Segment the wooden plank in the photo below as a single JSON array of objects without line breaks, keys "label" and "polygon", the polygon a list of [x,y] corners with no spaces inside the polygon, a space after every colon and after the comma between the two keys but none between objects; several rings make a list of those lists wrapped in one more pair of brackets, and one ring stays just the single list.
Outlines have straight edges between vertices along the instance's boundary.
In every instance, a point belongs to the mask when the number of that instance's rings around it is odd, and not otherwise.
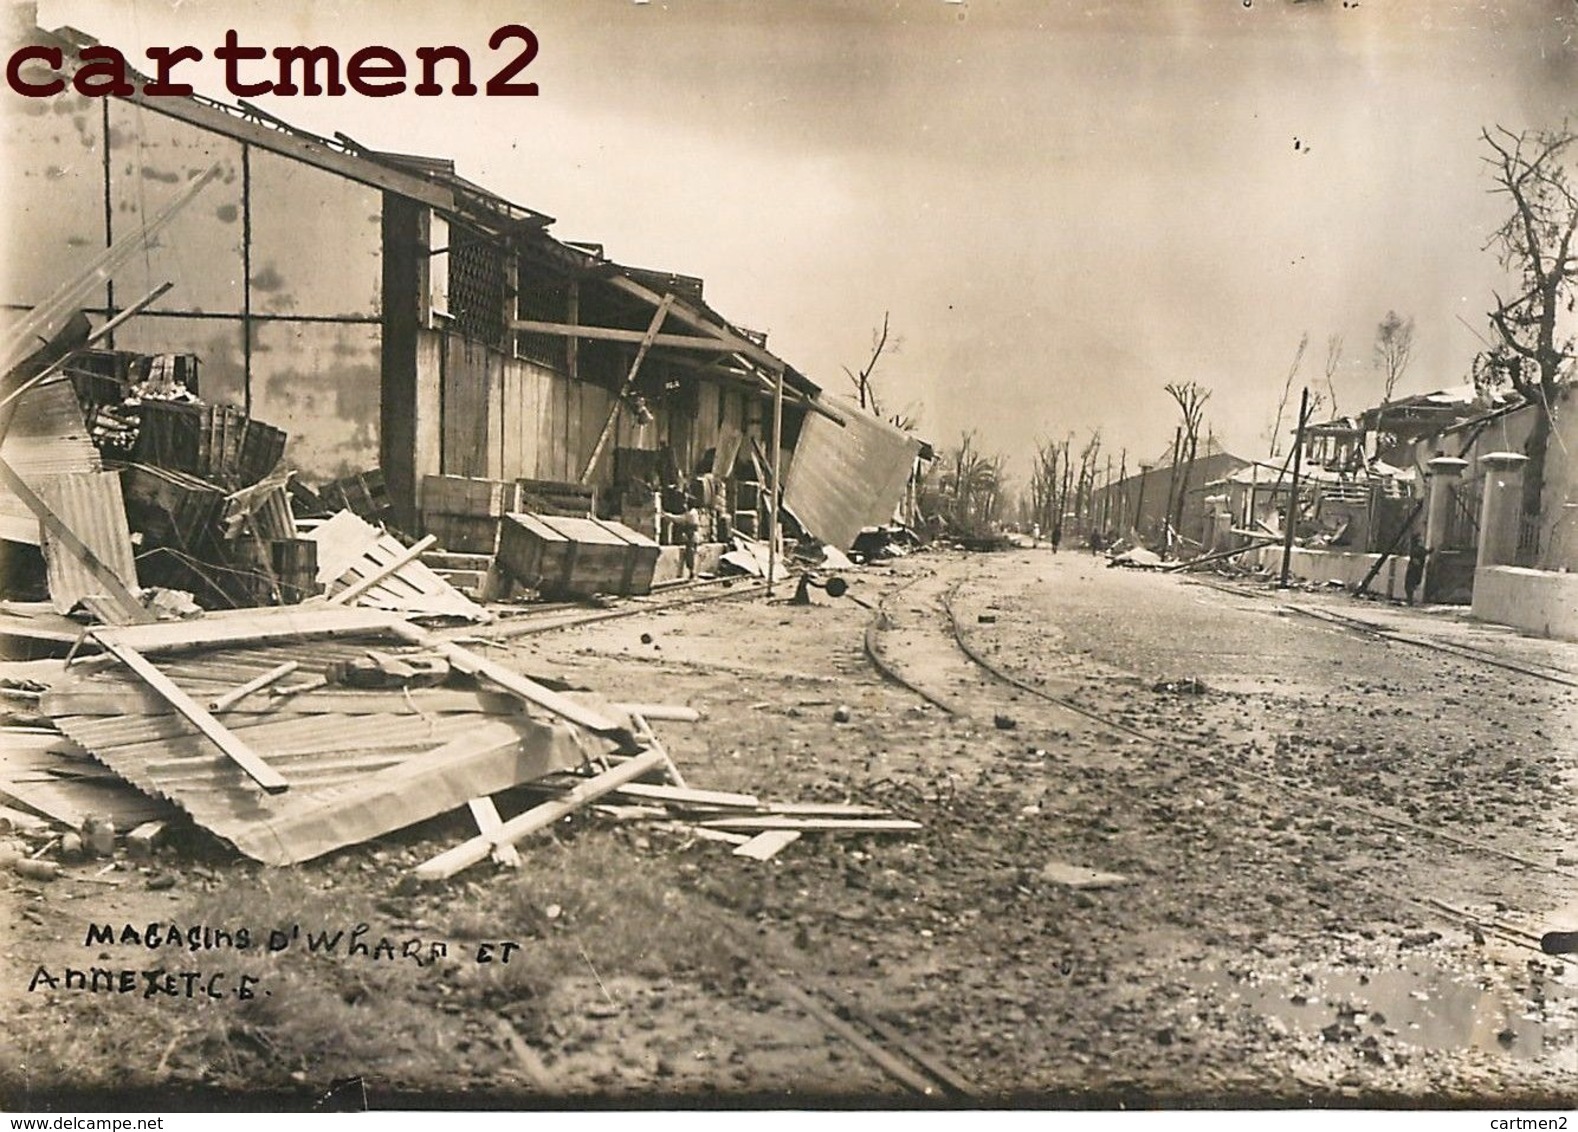
[{"label": "wooden plank", "polygon": [[736,846],[745,844],[752,839],[751,835],[727,832],[675,821],[654,823],[654,827],[701,840],[728,844]]},{"label": "wooden plank", "polygon": [[[330,604],[345,605],[385,580],[418,557],[437,542],[436,536],[430,534],[402,552],[381,564],[372,572],[327,599]],[[408,584],[410,580],[400,579]]]},{"label": "wooden plank", "polygon": [[237,644],[351,635],[384,634],[406,624],[396,613],[356,607],[337,608],[319,600],[292,606],[245,610],[232,613],[211,613],[199,619],[134,626],[95,629],[94,638],[128,646],[145,655],[222,644]]},{"label": "wooden plank", "polygon": [[583,783],[567,795],[532,808],[505,823],[498,829],[471,839],[417,866],[413,874],[422,880],[443,880],[484,859],[496,845],[516,843],[528,835],[548,827],[585,805],[662,766],[663,758],[659,751],[647,751]]},{"label": "wooden plank", "polygon": [[637,352],[624,380],[613,400],[580,478],[581,483],[589,483],[616,424],[625,398],[637,379],[642,365],[659,331],[674,300],[673,294],[665,294],[657,306],[639,345]]},{"label": "wooden plank", "polygon": [[619,789],[619,795],[674,804],[724,808],[759,809],[761,804],[755,795],[695,789],[669,785],[632,783]]},{"label": "wooden plank", "polygon": [[701,719],[700,713],[695,709],[681,705],[618,703],[609,705],[614,709],[633,716],[638,715],[647,720],[694,723]]},{"label": "wooden plank", "polygon": [[[481,834],[485,836],[495,833],[502,828],[503,822],[491,797],[485,796],[468,800],[468,806]],[[513,844],[499,844],[494,846],[492,856],[499,863],[511,868],[519,868],[522,862],[518,852]]]},{"label": "wooden plank", "polygon": [[640,749],[631,731],[608,717],[499,664],[409,623],[401,622],[391,627],[392,631],[407,642],[438,651],[457,671],[481,678],[527,701],[594,732],[614,739],[629,749]]},{"label": "wooden plank", "polygon": [[219,712],[227,710],[243,698],[272,684],[297,670],[300,665],[295,661],[287,661],[210,701],[207,708],[212,712]]},{"label": "wooden plank", "polygon": [[902,819],[852,819],[779,816],[734,817],[709,820],[700,824],[709,828],[738,831],[787,830],[839,832],[902,832],[917,831],[923,828],[920,823]]},{"label": "wooden plank", "polygon": [[760,861],[769,860],[786,847],[802,837],[800,830],[768,830],[760,833],[735,849],[732,855],[745,857]]},{"label": "wooden plank", "polygon": [[[562,336],[575,340],[582,339],[612,341],[626,343],[639,343],[647,337],[642,331],[619,328],[518,319],[511,321],[510,326],[514,331]],[[698,350],[717,353],[734,353],[733,347],[715,337],[706,337],[660,333],[653,336],[652,345],[659,347]]]},{"label": "wooden plank", "polygon": [[141,680],[168,701],[174,710],[186,719],[270,795],[282,793],[289,789],[288,782],[256,754],[250,747],[171,681],[133,647],[92,633],[104,649],[128,668]]},{"label": "wooden plank", "polygon": [[769,814],[781,816],[822,817],[842,817],[846,818],[865,817],[879,817],[892,812],[884,807],[849,803],[792,803],[768,803],[762,808]]}]

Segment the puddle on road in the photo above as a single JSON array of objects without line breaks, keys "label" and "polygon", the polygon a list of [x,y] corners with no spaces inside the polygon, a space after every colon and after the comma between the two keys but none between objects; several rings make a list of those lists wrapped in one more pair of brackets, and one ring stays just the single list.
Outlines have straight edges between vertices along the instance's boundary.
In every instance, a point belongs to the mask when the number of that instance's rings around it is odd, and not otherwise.
[{"label": "puddle on road", "polygon": [[1414,967],[1373,973],[1325,972],[1313,975],[1313,982],[1248,979],[1218,968],[1201,971],[1201,982],[1227,1002],[1242,1002],[1304,1034],[1327,1034],[1328,1040],[1359,1042],[1372,1035],[1430,1050],[1446,1051],[1478,1049],[1522,1060],[1537,1060],[1546,1053],[1546,1039],[1559,1033],[1554,1016],[1569,1017],[1573,1006],[1570,994],[1556,985],[1543,987],[1543,1003],[1508,990],[1494,990],[1429,969]]}]

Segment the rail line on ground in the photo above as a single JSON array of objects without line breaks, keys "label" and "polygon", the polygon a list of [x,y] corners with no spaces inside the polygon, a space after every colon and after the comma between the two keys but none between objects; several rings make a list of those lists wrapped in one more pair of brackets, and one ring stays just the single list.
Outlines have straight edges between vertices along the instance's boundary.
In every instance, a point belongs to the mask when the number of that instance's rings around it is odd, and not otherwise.
[{"label": "rail line on ground", "polygon": [[[1188,761],[1202,758],[1237,775],[1248,777],[1283,794],[1290,785],[1276,775],[1235,764],[1202,750],[1193,749],[1047,691],[1000,668],[969,642],[953,606],[963,581],[947,586],[940,599],[948,637],[958,652],[990,679],[1109,730],[1143,742],[1156,749],[1173,753]],[[1356,816],[1430,838],[1468,852],[1506,862],[1578,883],[1578,873],[1521,855],[1484,842],[1384,813],[1357,801],[1336,797],[1310,800]],[[1540,952],[1538,937],[1488,917],[1431,900],[1404,896],[1365,884],[1366,889],[1386,900],[1480,927],[1517,946]],[[927,576],[921,574],[887,595],[866,632],[866,654],[883,677],[900,685],[951,715],[971,714],[903,673],[875,644],[887,601]],[[1357,879],[1340,870],[1333,870],[1351,882]]]}]

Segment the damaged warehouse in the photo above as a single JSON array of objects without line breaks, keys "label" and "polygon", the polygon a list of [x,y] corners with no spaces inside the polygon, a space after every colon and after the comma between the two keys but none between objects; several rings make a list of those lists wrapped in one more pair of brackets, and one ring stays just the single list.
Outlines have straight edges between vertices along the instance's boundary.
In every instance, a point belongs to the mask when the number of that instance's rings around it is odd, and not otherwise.
[{"label": "damaged warehouse", "polygon": [[[510,860],[516,839],[610,792],[723,824],[707,834],[770,856],[810,822],[870,832],[914,827],[871,807],[781,812],[747,794],[690,790],[648,722],[696,718],[683,707],[590,703],[484,657],[413,620],[487,626],[501,597],[536,603],[632,594],[722,571],[782,579],[785,535],[798,535],[811,564],[895,516],[920,445],[895,429],[840,403],[705,303],[701,279],[622,266],[594,248],[549,236],[550,219],[465,181],[448,161],[386,153],[300,131],[261,111],[192,98],[88,98],[68,92],[7,116],[5,144],[39,159],[9,168],[7,189],[30,225],[3,283],[9,311],[0,494],[6,553],[4,635],[9,657],[37,659],[44,680],[17,679],[7,692],[37,724],[6,757],[6,802],[52,817],[80,841],[91,828],[138,828],[179,811],[250,857],[276,865],[303,861],[469,804],[479,837],[418,875],[442,876],[490,855]],[[504,824],[489,796],[526,783],[546,783],[549,800]],[[828,426],[813,452],[795,457],[810,418]],[[32,36],[68,48],[90,41],[68,30]]]}]

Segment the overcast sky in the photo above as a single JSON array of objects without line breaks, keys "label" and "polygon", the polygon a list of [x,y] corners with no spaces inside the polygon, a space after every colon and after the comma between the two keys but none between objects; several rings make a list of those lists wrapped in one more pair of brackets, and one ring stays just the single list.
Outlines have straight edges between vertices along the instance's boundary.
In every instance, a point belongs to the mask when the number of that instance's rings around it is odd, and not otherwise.
[{"label": "overcast sky", "polygon": [[[1300,375],[1322,388],[1327,335],[1347,342],[1335,388],[1342,411],[1357,411],[1380,397],[1370,352],[1376,323],[1390,307],[1417,320],[1415,356],[1400,394],[1462,383],[1500,277],[1485,241],[1502,210],[1481,164],[1481,127],[1535,128],[1560,123],[1578,94],[1578,5],[1572,0],[1165,0],[952,3],[947,0],[488,0],[422,5],[380,0],[244,3],[197,0],[41,0],[40,23],[73,26],[129,50],[192,43],[210,54],[228,26],[258,45],[465,45],[485,74],[501,56],[485,45],[496,26],[523,21],[539,35],[538,98],[258,98],[259,104],[319,133],[340,130],[373,147],[454,157],[464,175],[555,218],[559,238],[601,242],[618,261],[704,276],[709,300],[734,322],[769,332],[773,349],[830,389],[861,364],[886,310],[896,339],[875,372],[879,391],[892,408],[917,407],[925,435],[946,447],[968,428],[1023,470],[1037,438],[1102,427],[1108,446],[1153,455],[1167,447],[1177,414],[1162,385],[1192,379],[1215,390],[1206,418],[1232,451],[1263,456],[1281,386],[1303,331],[1312,338]],[[223,97],[213,73],[192,70],[198,88]]]}]

